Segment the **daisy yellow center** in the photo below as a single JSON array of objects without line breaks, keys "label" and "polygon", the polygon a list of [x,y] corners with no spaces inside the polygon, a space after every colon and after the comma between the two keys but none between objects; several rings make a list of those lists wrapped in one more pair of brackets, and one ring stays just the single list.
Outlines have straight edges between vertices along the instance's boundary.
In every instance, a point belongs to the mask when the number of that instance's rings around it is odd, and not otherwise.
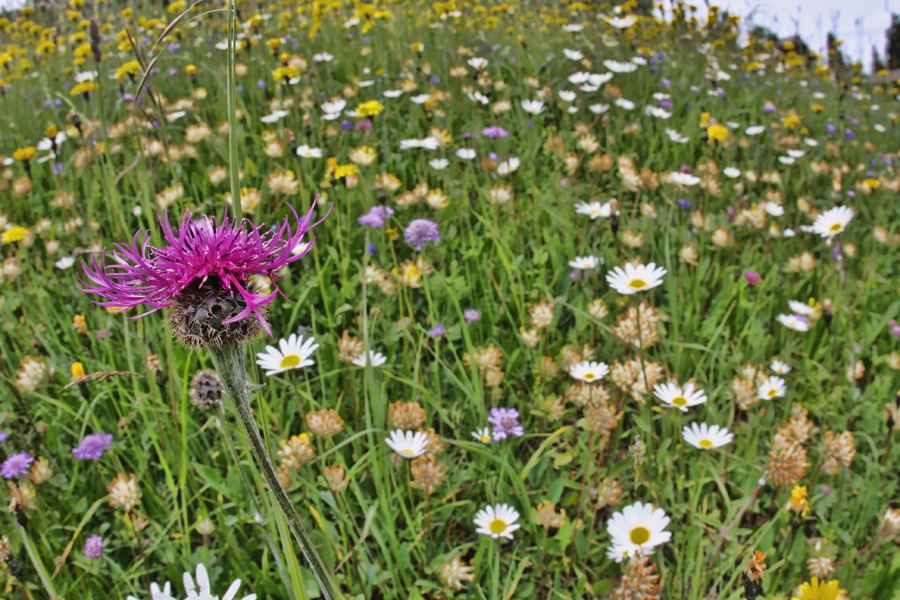
[{"label": "daisy yellow center", "polygon": [[628,285],[628,287],[635,289],[641,289],[645,287],[646,287],[647,283],[643,280],[639,279],[633,279]]},{"label": "daisy yellow center", "polygon": [[711,440],[705,439],[701,439],[698,443],[701,447],[706,448],[710,448],[713,446],[713,442]]},{"label": "daisy yellow center", "polygon": [[592,373],[587,373],[582,377],[587,380],[591,380],[595,378],[595,375]]},{"label": "daisy yellow center", "polygon": [[402,450],[403,454],[405,454],[409,455],[413,454],[413,450],[408,448]]},{"label": "daisy yellow center", "polygon": [[639,526],[632,529],[630,533],[630,540],[633,544],[640,545],[644,544],[649,541],[650,537],[650,532],[646,527]]},{"label": "daisy yellow center", "polygon": [[842,226],[840,223],[835,223],[830,227],[830,231],[833,232],[837,232],[841,230]]},{"label": "daisy yellow center", "polygon": [[481,441],[485,442],[485,443],[490,441],[490,437],[486,435],[482,435],[481,437]]},{"label": "daisy yellow center", "polygon": [[674,398],[671,402],[673,405],[681,407],[687,405],[688,402],[686,398],[685,398],[681,396]]},{"label": "daisy yellow center", "polygon": [[489,527],[490,531],[497,534],[501,533],[506,530],[507,524],[503,520],[499,519],[495,519],[490,522]]},{"label": "daisy yellow center", "polygon": [[775,397],[775,396],[777,392],[775,389],[770,389],[768,392],[768,396],[771,397]]},{"label": "daisy yellow center", "polygon": [[294,367],[300,364],[300,357],[297,355],[288,355],[284,356],[280,363],[280,367],[284,368]]}]

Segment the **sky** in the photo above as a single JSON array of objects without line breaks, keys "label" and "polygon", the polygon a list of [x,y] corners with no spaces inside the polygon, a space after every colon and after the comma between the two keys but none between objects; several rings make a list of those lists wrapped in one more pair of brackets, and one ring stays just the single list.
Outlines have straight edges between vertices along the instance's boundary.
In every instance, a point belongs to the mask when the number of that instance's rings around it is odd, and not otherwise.
[{"label": "sky", "polygon": [[[816,51],[824,53],[826,34],[832,30],[845,42],[843,48],[846,54],[854,60],[862,60],[868,72],[871,64],[872,46],[876,47],[883,56],[886,43],[885,33],[891,24],[891,11],[900,15],[900,0],[786,0],[768,1],[746,0],[711,0],[711,4],[717,4],[724,10],[741,15],[750,22],[767,26],[783,37],[797,33]],[[24,0],[0,0],[0,7],[20,6]],[[701,14],[705,14],[705,0],[692,0],[700,8]]]}]

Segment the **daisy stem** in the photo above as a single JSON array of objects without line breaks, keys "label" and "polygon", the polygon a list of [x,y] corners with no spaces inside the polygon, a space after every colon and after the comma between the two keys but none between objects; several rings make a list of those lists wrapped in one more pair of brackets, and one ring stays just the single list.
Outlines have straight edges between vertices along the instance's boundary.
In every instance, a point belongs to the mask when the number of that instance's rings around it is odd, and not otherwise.
[{"label": "daisy stem", "polygon": [[250,386],[247,381],[243,350],[243,345],[229,344],[218,348],[212,346],[208,348],[214,364],[225,388],[234,405],[240,423],[249,442],[250,449],[294,537],[298,543],[319,584],[321,590],[326,600],[339,600],[328,570],[317,551],[292,502],[278,480],[275,469],[267,452],[255,421],[249,399]]}]

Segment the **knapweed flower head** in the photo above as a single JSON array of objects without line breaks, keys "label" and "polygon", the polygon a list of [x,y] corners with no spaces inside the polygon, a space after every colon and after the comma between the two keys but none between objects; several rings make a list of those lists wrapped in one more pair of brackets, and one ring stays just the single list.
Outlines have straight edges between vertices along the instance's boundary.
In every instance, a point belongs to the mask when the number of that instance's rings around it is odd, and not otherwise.
[{"label": "knapweed flower head", "polygon": [[385,221],[391,217],[395,212],[393,208],[378,205],[371,207],[365,215],[358,217],[358,222],[362,225],[372,228],[380,228],[385,225]]},{"label": "knapweed flower head", "polygon": [[10,456],[0,466],[0,473],[4,478],[9,479],[26,474],[35,458],[26,452],[20,452]]},{"label": "knapweed flower head", "polygon": [[99,535],[91,535],[86,542],[84,548],[86,557],[90,559],[99,558],[102,554],[104,539]]},{"label": "knapweed flower head", "polygon": [[490,417],[486,420],[493,425],[493,435],[496,442],[504,439],[509,435],[520,437],[524,436],[524,428],[519,422],[519,414],[518,410],[509,408],[492,408]]},{"label": "knapweed flower head", "polygon": [[467,323],[472,323],[479,320],[481,317],[481,312],[475,309],[469,309],[464,311],[463,316]]},{"label": "knapweed flower head", "polygon": [[99,460],[102,456],[104,450],[110,450],[113,438],[113,434],[107,434],[102,431],[97,433],[88,435],[84,437],[78,447],[74,448],[72,452],[76,459],[83,460]]},{"label": "knapweed flower head", "polygon": [[[103,253],[99,261],[94,257],[90,265],[83,265],[86,281],[82,281],[81,291],[96,294],[106,299],[97,305],[124,310],[144,303],[153,308],[137,317],[171,306],[170,322],[181,344],[194,348],[237,342],[253,337],[261,326],[272,336],[262,308],[281,292],[273,282],[273,292],[265,295],[254,293],[253,276],[266,277],[273,281],[281,278],[275,272],[305,255],[315,242],[315,237],[301,253],[292,253],[315,224],[311,224],[315,203],[308,214],[301,219],[293,209],[294,225],[288,216],[278,228],[266,229],[247,220],[229,219],[226,213],[220,224],[206,215],[195,220],[187,209],[178,228],[173,228],[166,216],[159,219],[166,245],[162,247],[150,246],[150,232],[137,231],[131,244],[116,243],[114,254],[115,264],[107,264]],[[245,318],[253,314],[257,320]]]}]

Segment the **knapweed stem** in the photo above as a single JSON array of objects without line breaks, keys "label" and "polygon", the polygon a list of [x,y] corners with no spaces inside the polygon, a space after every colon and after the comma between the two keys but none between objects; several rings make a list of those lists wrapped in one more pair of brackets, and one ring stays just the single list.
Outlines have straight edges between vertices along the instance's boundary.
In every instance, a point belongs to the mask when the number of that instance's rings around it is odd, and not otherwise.
[{"label": "knapweed stem", "polygon": [[265,477],[266,482],[315,576],[326,600],[336,600],[340,598],[335,590],[330,573],[318,553],[292,502],[278,480],[274,466],[266,450],[253,415],[249,400],[250,385],[247,380],[242,344],[227,344],[220,347],[208,346],[209,351],[227,394],[231,398],[241,425],[248,439],[251,451],[257,464]]}]

